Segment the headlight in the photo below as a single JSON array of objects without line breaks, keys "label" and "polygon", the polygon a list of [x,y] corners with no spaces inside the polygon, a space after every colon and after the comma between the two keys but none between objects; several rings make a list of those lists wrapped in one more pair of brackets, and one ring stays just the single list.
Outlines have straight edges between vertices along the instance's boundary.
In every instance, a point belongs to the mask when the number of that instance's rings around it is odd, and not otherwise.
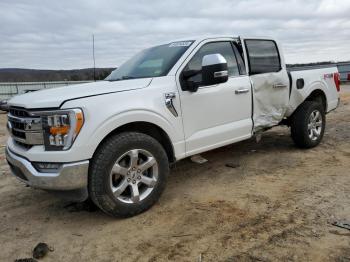
[{"label": "headlight", "polygon": [[71,109],[67,110],[62,110],[46,112],[42,112],[41,115],[43,129],[45,150],[50,151],[65,150],[69,149],[72,145],[75,139],[79,133],[82,127],[84,122],[84,118],[82,110],[78,109]]}]

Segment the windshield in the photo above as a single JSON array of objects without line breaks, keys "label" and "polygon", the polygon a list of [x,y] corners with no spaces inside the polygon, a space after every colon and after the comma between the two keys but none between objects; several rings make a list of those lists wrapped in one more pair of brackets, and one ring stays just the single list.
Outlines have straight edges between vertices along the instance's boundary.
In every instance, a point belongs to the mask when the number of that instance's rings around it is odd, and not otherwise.
[{"label": "windshield", "polygon": [[194,41],[182,41],[180,42],[174,42],[167,44],[153,47],[142,51],[127,61],[118,68],[111,73],[105,80],[111,81],[115,81],[129,79],[154,77],[165,76],[183,54],[189,47]]}]

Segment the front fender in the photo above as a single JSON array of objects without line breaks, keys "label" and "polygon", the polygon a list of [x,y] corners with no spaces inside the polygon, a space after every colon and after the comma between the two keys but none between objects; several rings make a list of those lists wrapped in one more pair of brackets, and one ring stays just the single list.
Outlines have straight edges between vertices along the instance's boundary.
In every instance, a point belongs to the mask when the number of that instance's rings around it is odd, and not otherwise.
[{"label": "front fender", "polygon": [[156,125],[164,131],[169,137],[173,144],[180,140],[180,134],[176,133],[176,128],[173,124],[160,114],[151,111],[141,110],[131,110],[129,111],[122,112],[109,118],[100,126],[96,128],[92,134],[92,137],[94,137],[92,146],[95,151],[98,146],[103,140],[107,136],[112,132],[121,126],[135,122],[145,122]]},{"label": "front fender", "polygon": [[[135,91],[129,91],[84,98],[74,101],[70,101],[65,104],[63,108],[73,108],[79,106],[84,111],[85,122],[72,148],[74,158],[90,159],[93,155],[98,146],[105,137],[116,129],[124,125],[136,122],[146,122],[158,126],[167,134],[173,145],[175,156],[177,157],[185,151],[184,139],[181,116],[175,117],[167,108],[165,104],[164,93],[172,91],[171,87],[155,84],[153,86]],[[178,99],[175,99],[174,103],[179,103]],[[180,108],[178,104],[175,105]]]}]

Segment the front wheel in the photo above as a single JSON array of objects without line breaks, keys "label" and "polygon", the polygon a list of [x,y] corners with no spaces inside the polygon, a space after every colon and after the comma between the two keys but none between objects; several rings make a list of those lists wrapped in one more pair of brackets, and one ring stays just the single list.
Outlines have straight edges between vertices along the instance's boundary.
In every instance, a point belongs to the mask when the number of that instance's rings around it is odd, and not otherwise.
[{"label": "front wheel", "polygon": [[320,143],[322,139],[324,134],[325,126],[326,121],[325,114],[323,107],[320,103],[312,101],[306,101],[302,104],[301,104],[292,117],[291,122],[291,135],[294,142],[298,147],[303,148],[311,148],[316,146]]},{"label": "front wheel", "polygon": [[108,214],[118,217],[129,217],[140,213],[150,208],[159,198],[165,186],[169,170],[168,158],[165,151],[159,142],[150,136],[141,133],[131,132],[114,135],[107,139],[100,147],[95,154],[92,162],[89,174],[89,189],[90,197],[99,208]]}]

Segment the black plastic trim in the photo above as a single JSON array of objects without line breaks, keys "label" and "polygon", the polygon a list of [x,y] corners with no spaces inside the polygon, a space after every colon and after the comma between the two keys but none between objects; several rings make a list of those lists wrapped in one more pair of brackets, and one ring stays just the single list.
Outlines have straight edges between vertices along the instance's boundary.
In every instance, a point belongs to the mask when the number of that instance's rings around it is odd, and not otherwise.
[{"label": "black plastic trim", "polygon": [[[245,67],[244,58],[243,59],[242,55],[238,49],[239,48],[235,45],[238,45],[238,43],[234,41],[231,41],[231,43],[234,53],[236,60],[237,66],[238,64],[239,74],[245,76],[243,75],[247,75],[247,71]],[[236,56],[240,56],[241,59],[243,63],[243,69],[240,63],[238,61],[238,57]]]},{"label": "black plastic trim", "polygon": [[287,72],[287,73],[289,81],[289,99],[291,96],[292,86],[293,82],[291,73],[288,71]]},{"label": "black plastic trim", "polygon": [[297,89],[302,89],[304,87],[305,83],[304,79],[303,78],[299,78],[298,80],[297,78],[296,85]]}]

